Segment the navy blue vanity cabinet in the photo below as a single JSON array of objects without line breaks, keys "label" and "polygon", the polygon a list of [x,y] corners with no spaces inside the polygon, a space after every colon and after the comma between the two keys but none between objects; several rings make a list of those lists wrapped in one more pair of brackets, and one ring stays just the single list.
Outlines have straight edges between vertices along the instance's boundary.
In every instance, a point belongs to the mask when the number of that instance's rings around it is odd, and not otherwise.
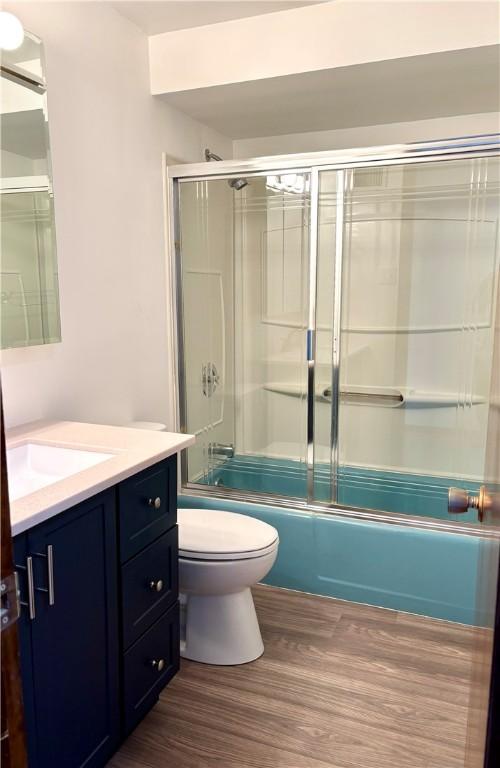
[{"label": "navy blue vanity cabinet", "polygon": [[124,738],[147,713],[179,668],[178,546],[176,478],[176,455],[152,466],[14,538],[14,555],[20,583],[22,610],[19,624],[24,705],[28,736],[29,768],[103,768]]},{"label": "navy blue vanity cabinet", "polygon": [[[23,682],[30,750],[30,768],[95,768],[103,766],[116,749],[120,741],[119,640],[115,490],[111,489],[37,526],[15,540],[16,564],[21,575],[23,615],[20,627]],[[30,615],[27,566],[31,562],[33,569],[34,603]]]}]

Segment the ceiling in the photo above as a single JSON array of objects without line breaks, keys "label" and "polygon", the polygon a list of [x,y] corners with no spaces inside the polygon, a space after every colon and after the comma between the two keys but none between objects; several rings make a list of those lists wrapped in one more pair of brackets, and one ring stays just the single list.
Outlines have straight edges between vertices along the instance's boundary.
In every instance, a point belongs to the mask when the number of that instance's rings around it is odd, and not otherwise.
[{"label": "ceiling", "polygon": [[500,46],[486,46],[475,48],[397,59],[339,68],[173,93],[162,96],[169,103],[203,123],[234,139],[355,127],[476,113],[500,111]]},{"label": "ceiling", "polygon": [[212,24],[225,21],[292,9],[325,1],[321,0],[228,0],[224,1],[212,0],[146,0],[141,2],[131,1],[111,2],[112,6],[146,33],[152,35],[170,31]]}]

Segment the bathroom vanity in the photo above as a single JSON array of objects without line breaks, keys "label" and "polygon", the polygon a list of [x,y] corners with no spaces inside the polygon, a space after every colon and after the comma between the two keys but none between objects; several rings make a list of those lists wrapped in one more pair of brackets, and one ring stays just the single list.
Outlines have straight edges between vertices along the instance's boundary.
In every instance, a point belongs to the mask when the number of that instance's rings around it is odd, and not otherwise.
[{"label": "bathroom vanity", "polygon": [[70,435],[74,436],[73,448],[97,451],[108,458],[12,502],[15,565],[19,575],[22,609],[19,625],[24,699],[30,768],[67,768],[104,766],[121,742],[152,707],[179,667],[178,559],[177,510],[177,452],[193,440],[188,436],[91,425],[61,423],[16,437],[12,446],[70,447]]}]

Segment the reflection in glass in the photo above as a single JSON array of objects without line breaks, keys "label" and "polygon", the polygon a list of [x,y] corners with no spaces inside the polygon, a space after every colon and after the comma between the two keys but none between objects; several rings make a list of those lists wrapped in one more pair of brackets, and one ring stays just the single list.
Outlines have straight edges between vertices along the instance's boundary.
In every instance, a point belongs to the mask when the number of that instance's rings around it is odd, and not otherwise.
[{"label": "reflection in glass", "polygon": [[22,46],[18,50],[2,53],[1,108],[1,292],[1,344],[2,348],[26,346],[60,341],[60,329],[56,250],[52,188],[42,47],[38,39],[27,33]]}]

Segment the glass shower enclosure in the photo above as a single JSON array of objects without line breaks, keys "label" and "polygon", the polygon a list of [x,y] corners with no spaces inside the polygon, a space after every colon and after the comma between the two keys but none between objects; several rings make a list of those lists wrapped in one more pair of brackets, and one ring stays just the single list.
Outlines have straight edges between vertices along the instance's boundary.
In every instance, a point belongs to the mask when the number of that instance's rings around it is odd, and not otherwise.
[{"label": "glass shower enclosure", "polygon": [[[448,519],[447,497],[450,484],[476,491],[483,477],[489,384],[491,375],[495,284],[499,259],[498,235],[500,171],[498,136],[437,143],[178,167],[169,170],[172,241],[176,253],[175,268],[180,428],[198,436],[183,458],[182,483],[192,493],[208,493],[283,505],[324,509],[356,509],[415,518]],[[460,519],[474,524],[476,512],[470,511]]]}]

